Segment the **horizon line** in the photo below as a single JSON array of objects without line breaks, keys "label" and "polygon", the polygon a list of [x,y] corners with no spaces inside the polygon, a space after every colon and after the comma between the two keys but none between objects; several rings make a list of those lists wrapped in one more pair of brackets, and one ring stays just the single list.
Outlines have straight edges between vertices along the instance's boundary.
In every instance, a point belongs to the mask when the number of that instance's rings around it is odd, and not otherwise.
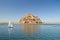
[{"label": "horizon line", "polygon": [[[41,24],[60,24],[60,22],[44,22]],[[0,22],[0,24],[5,24],[9,22],[7,22]],[[14,23],[20,23],[18,22],[12,22],[12,23],[16,24]]]}]

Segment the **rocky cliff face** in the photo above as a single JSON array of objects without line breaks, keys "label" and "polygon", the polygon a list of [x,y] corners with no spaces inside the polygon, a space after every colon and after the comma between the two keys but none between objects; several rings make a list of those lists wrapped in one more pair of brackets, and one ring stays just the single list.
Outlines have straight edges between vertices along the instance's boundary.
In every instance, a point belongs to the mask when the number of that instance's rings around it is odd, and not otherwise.
[{"label": "rocky cliff face", "polygon": [[32,14],[27,14],[23,16],[19,21],[20,24],[41,24],[43,22],[39,19],[41,18],[37,18],[39,17]]}]

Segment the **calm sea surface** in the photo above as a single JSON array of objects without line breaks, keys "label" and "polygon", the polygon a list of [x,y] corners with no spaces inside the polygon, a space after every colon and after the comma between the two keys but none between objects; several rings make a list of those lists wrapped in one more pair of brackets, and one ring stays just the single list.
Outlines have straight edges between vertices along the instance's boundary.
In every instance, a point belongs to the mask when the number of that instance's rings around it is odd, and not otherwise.
[{"label": "calm sea surface", "polygon": [[9,24],[0,24],[0,40],[60,40],[60,24],[44,24],[38,25],[40,24],[34,25],[25,25],[13,24],[14,27],[13,28],[9,28],[8,25]]}]

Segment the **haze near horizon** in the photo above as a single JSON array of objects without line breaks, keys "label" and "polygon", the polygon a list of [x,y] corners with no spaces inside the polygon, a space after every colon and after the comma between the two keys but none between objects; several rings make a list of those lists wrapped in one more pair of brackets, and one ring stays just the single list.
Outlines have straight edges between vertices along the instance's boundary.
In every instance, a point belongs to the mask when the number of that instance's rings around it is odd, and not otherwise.
[{"label": "haze near horizon", "polygon": [[10,20],[14,22],[18,22],[22,16],[26,14],[27,13],[31,13],[41,18],[42,21],[47,22],[60,22],[60,0],[0,0],[0,22],[8,22]]}]

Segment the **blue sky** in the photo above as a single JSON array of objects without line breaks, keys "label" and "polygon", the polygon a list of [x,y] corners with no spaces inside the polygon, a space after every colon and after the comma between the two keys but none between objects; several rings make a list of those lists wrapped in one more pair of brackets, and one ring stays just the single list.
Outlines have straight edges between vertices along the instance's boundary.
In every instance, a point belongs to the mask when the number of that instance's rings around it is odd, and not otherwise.
[{"label": "blue sky", "polygon": [[8,22],[10,20],[14,22],[18,22],[21,17],[25,14],[27,13],[31,13],[36,15],[40,18],[41,18],[42,21],[47,22],[60,22],[60,0],[0,0],[0,22]]}]

